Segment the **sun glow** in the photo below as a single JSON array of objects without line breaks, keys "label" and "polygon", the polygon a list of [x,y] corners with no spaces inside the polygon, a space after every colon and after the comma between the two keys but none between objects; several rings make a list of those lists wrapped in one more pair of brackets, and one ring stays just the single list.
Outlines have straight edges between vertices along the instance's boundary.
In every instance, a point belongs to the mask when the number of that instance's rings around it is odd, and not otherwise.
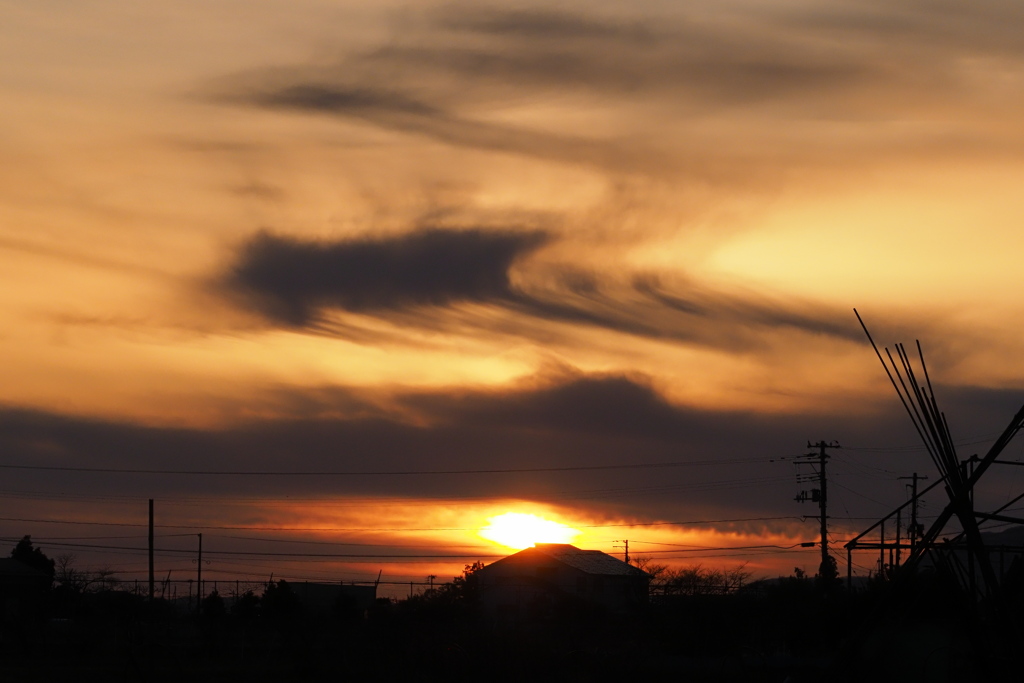
[{"label": "sun glow", "polygon": [[532,514],[509,512],[488,519],[489,524],[478,532],[480,536],[510,548],[521,550],[539,543],[569,543],[582,532],[565,525]]}]

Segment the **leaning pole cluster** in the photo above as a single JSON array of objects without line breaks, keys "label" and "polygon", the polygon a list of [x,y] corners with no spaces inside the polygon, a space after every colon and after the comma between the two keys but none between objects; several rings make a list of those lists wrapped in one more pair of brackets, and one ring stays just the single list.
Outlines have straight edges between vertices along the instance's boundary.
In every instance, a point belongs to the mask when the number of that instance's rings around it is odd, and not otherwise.
[{"label": "leaning pole cluster", "polygon": [[[1023,492],[994,510],[982,511],[975,508],[975,490],[982,477],[995,464],[1018,465],[1022,463],[997,460],[999,456],[1024,424],[1024,406],[1019,410],[1006,428],[983,457],[975,456],[962,461],[959,457],[944,414],[939,408],[920,343],[916,342],[916,364],[902,343],[880,351],[859,313],[853,310],[935,467],[937,480],[921,491],[916,491],[916,474],[913,497],[847,543],[848,561],[854,551],[873,550],[895,552],[896,562],[889,562],[894,578],[904,580],[911,578],[925,565],[952,576],[964,591],[987,610],[1000,610],[1000,593],[1008,573],[1001,559],[1007,548],[987,546],[980,527],[985,521],[1024,525],[1024,519],[1005,514],[1006,510],[1024,498]],[[905,541],[900,538],[901,517],[908,506],[916,510],[917,500],[937,486],[943,486],[947,496],[947,504],[927,530],[912,525]],[[895,522],[896,533],[887,543],[883,529]],[[903,551],[910,553],[905,563],[899,560]],[[1013,547],[1014,555],[1019,555],[1023,549]],[[950,528],[954,519],[960,528]]]}]

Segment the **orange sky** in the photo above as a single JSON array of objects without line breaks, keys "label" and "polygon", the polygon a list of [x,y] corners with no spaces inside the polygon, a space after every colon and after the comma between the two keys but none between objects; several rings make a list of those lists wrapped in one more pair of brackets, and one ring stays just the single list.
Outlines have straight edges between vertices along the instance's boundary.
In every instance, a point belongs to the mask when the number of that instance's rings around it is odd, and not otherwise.
[{"label": "orange sky", "polygon": [[[0,159],[0,356],[0,464],[75,468],[383,472],[714,462],[667,469],[260,479],[12,470],[0,513],[6,519],[117,519],[111,496],[172,501],[202,494],[207,502],[167,524],[228,526],[245,516],[207,501],[244,496],[251,517],[280,512],[275,498],[388,499],[356,508],[366,527],[401,510],[433,527],[476,527],[505,508],[543,511],[571,525],[773,517],[762,526],[623,527],[636,542],[745,546],[813,541],[814,524],[773,519],[814,514],[791,500],[800,487],[790,462],[808,440],[836,439],[855,448],[836,458],[838,538],[905,500],[902,476],[929,468],[851,312],[856,305],[882,344],[922,339],[955,435],[967,450],[999,432],[1021,402],[1024,377],[1018,256],[1024,247],[1020,110],[1024,94],[1020,7],[1000,0],[962,4],[808,2],[622,3],[162,2],[133,6],[100,0],[61,5],[0,1]],[[748,557],[767,574],[814,566],[816,551]],[[3,534],[59,537],[41,522],[6,521]],[[612,552],[622,530],[585,532],[577,542]],[[489,542],[447,531],[425,540],[438,546]],[[396,565],[388,569],[405,580],[425,571]],[[461,560],[430,568],[442,576],[459,570]],[[373,542],[402,543],[396,532],[380,532]]]}]

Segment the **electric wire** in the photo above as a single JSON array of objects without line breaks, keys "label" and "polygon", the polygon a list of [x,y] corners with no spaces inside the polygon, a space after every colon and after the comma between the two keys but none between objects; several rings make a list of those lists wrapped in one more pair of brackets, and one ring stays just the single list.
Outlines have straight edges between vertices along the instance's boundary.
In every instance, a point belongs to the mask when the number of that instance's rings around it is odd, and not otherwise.
[{"label": "electric wire", "polygon": [[[475,531],[480,527],[279,527],[228,525],[179,525],[155,524],[155,528],[172,529],[225,530],[276,531],[311,531],[324,532],[335,531],[358,532],[387,532],[404,531],[417,532],[440,531]],[[765,516],[763,517],[731,518],[703,520],[616,523],[614,524],[596,524],[574,525],[579,528],[615,528],[694,525],[759,521],[796,520],[802,522],[806,519],[795,516]],[[61,519],[40,519],[5,517],[0,517],[0,521],[27,523],[37,523],[145,528],[149,525],[145,523],[110,522],[95,522]]]},{"label": "electric wire", "polygon": [[350,470],[304,471],[282,470],[193,470],[58,466],[11,464],[0,464],[0,469],[89,473],[192,476],[301,477],[350,476],[434,476],[565,472],[588,471],[607,471],[637,469],[654,469],[696,466],[719,466],[723,464],[747,464],[755,462],[764,462],[764,458],[747,458],[728,460],[678,461],[655,463],[640,463],[605,465],[520,468],[419,470],[384,470],[370,471]]}]

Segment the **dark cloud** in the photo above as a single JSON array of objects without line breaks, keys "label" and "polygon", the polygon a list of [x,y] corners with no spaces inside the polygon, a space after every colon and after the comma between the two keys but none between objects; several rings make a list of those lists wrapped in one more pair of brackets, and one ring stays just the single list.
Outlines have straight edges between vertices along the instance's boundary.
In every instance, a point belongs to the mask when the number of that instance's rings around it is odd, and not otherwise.
[{"label": "dark cloud", "polygon": [[270,92],[255,94],[254,99],[261,104],[309,110],[370,116],[374,117],[391,114],[405,114],[420,117],[438,118],[445,114],[440,109],[425,104],[398,93],[364,87],[360,88],[341,88],[310,84],[297,84]]},{"label": "dark cloud", "polygon": [[262,232],[245,244],[228,276],[230,286],[249,294],[265,314],[292,325],[308,325],[320,308],[335,307],[353,311],[366,311],[506,298],[510,295],[509,270],[515,260],[537,248],[545,240],[541,233],[488,232],[477,230],[458,231],[429,229],[386,239],[366,239],[335,242],[310,242]]},{"label": "dark cloud", "polygon": [[642,378],[630,378],[623,376],[583,376],[532,390],[492,395],[473,393],[460,396],[428,395],[406,397],[405,404],[437,419],[447,419],[456,414],[460,421],[483,428],[553,434],[562,433],[596,434],[654,441],[676,441],[693,435],[696,425],[695,415],[670,405]]},{"label": "dark cloud", "polygon": [[[398,410],[390,415],[357,411],[347,418],[318,408],[310,417],[252,422],[216,430],[147,427],[12,410],[0,411],[0,444],[6,465],[40,465],[59,468],[53,471],[5,470],[5,490],[59,490],[72,483],[101,495],[179,495],[187,493],[292,496],[354,495],[438,498],[507,496],[572,506],[598,514],[626,514],[648,519],[669,519],[709,510],[730,511],[731,516],[803,514],[791,501],[798,486],[790,459],[803,453],[807,440],[836,439],[849,449],[836,454],[837,514],[882,513],[904,501],[899,475],[931,468],[894,396],[870,410],[827,416],[710,411],[669,404],[644,377],[570,375],[535,387],[501,392],[423,392],[394,397]],[[543,468],[621,465],[686,461],[694,465],[673,468],[491,474],[395,475],[316,477],[195,476],[60,472],[60,466],[104,468],[269,471],[384,471]],[[1019,407],[1021,392],[944,387],[939,392],[957,441],[992,440]],[[299,398],[304,405],[343,406],[354,402],[343,388]],[[978,401],[987,409],[981,414],[968,408]]]},{"label": "dark cloud", "polygon": [[548,272],[545,289],[529,286],[529,270],[522,272],[523,287],[511,285],[510,268],[550,238],[539,232],[514,233],[498,231],[429,229],[389,238],[315,242],[260,232],[241,247],[232,266],[217,282],[242,295],[241,302],[277,324],[307,328],[347,338],[369,340],[365,332],[341,321],[326,323],[323,313],[336,309],[374,315],[410,327],[441,330],[452,324],[451,310],[440,316],[438,309],[462,302],[488,303],[515,315],[458,317],[458,325],[474,325],[484,330],[528,338],[544,333],[535,326],[538,321],[590,326],[642,337],[741,351],[765,346],[764,330],[785,329],[852,342],[863,342],[863,334],[850,311],[791,299],[774,300],[760,294],[728,294],[698,287],[686,281],[668,287],[655,275],[636,276],[627,286],[615,285],[615,279],[569,267]]},{"label": "dark cloud", "polygon": [[[227,569],[290,575],[285,558],[228,561],[223,552],[283,551],[272,539],[338,543],[339,549],[317,548],[317,552],[370,552],[382,564],[386,555],[421,554],[429,542],[409,532],[393,535],[380,524],[422,511],[424,516],[392,523],[401,528],[437,525],[437,503],[477,505],[511,499],[550,504],[570,523],[658,522],[754,518],[750,521],[695,525],[702,530],[795,534],[808,542],[816,537],[815,507],[794,502],[793,495],[811,485],[797,480],[809,468],[793,466],[810,441],[838,439],[829,464],[830,530],[836,539],[848,538],[907,500],[903,477],[915,471],[934,483],[937,477],[895,397],[886,395],[877,405],[831,415],[773,414],[705,410],[669,404],[647,377],[566,375],[531,386],[501,391],[430,391],[392,397],[396,410],[367,409],[359,393],[336,387],[293,393],[295,407],[307,416],[255,420],[215,429],[154,427],[0,408],[0,450],[3,454],[4,495],[0,501],[0,531],[14,539],[30,533],[49,552],[72,539],[80,562],[123,569],[121,555],[87,547],[110,545],[135,554],[134,567],[144,568],[147,497],[155,500],[158,548],[194,552],[195,532],[202,530],[217,572]],[[982,453],[1024,400],[1021,392],[937,386],[957,442],[977,442]],[[1020,466],[992,470],[977,492],[980,509],[992,509],[1024,489]],[[611,466],[686,462],[673,467],[461,474],[456,471]],[[602,543],[628,536],[638,548],[657,540],[644,528],[591,530]],[[260,532],[250,538],[231,526],[329,528],[312,534]],[[244,472],[383,472],[375,475],[257,476]],[[939,487],[921,509],[927,518],[946,505]],[[222,471],[219,475],[147,474],[137,470]],[[441,552],[493,553],[487,548],[463,550],[432,542]],[[1021,443],[1013,442],[1006,456],[1019,460]],[[62,468],[105,468],[109,471],[83,472]],[[419,509],[402,507],[410,499],[421,501]],[[86,529],[104,539],[83,540]],[[82,527],[99,521],[116,527]],[[398,474],[426,470],[445,474]],[[303,565],[299,577],[314,571]],[[17,469],[18,465],[53,469]]]}]

